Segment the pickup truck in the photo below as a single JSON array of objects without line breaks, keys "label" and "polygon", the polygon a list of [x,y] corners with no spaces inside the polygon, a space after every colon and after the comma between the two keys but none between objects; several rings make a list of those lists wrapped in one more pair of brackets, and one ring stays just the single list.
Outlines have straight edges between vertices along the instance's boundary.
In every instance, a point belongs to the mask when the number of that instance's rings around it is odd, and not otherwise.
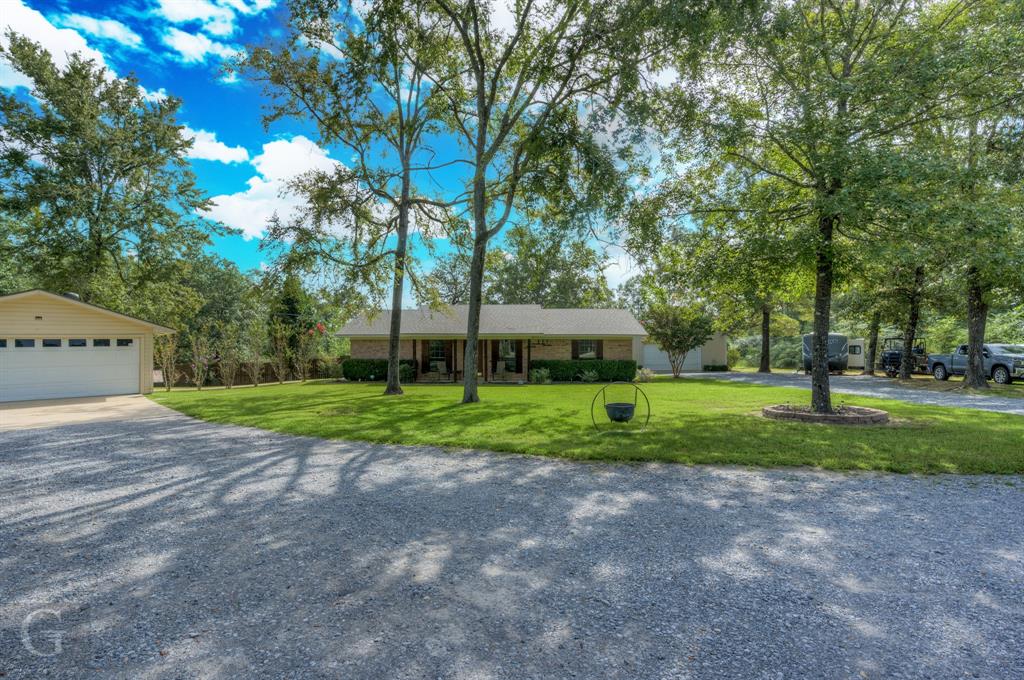
[{"label": "pickup truck", "polygon": [[[1024,344],[983,344],[983,363],[985,372],[995,382],[1001,384],[1009,384],[1016,378],[1024,378]],[[946,380],[951,375],[962,375],[966,372],[967,362],[967,345],[961,345],[952,354],[946,355],[933,354],[928,357],[928,369],[936,380]]]}]

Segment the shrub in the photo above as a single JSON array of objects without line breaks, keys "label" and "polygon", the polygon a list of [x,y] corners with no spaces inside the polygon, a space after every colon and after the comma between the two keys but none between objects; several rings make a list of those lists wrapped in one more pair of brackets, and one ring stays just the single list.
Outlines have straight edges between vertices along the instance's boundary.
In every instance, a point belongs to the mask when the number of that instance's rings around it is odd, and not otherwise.
[{"label": "shrub", "polygon": [[647,383],[652,381],[654,377],[654,373],[651,369],[647,368],[639,368],[634,379],[638,382]]},{"label": "shrub", "polygon": [[[349,358],[342,366],[342,374],[344,378],[350,381],[377,380],[385,380],[387,376],[387,359],[355,359]],[[416,360],[402,359],[399,364],[400,380],[404,382],[412,382],[415,376]]]},{"label": "shrub", "polygon": [[596,382],[599,378],[599,374],[596,370],[590,369],[585,369],[581,371],[579,376],[582,382],[591,383]]},{"label": "shrub", "polygon": [[[412,383],[415,379],[415,366],[411,363],[405,363],[400,360],[399,367],[399,379],[401,383]],[[385,364],[385,379],[386,377],[386,372],[387,368]]]},{"label": "shrub", "polygon": [[636,373],[637,367],[637,362],[632,360],[532,360],[531,369],[547,369],[552,380],[558,382],[570,382],[579,378],[584,371],[593,371],[597,373],[597,381],[609,382],[614,381],[632,381]]},{"label": "shrub", "polygon": [[550,384],[552,381],[550,370],[546,368],[534,368],[529,373],[529,379],[531,383],[540,384]]},{"label": "shrub", "polygon": [[702,369],[706,372],[719,372],[728,371],[729,367],[726,365],[713,364],[715,365],[704,365]]},{"label": "shrub", "polygon": [[729,347],[727,351],[727,362],[729,366],[734,367],[741,365],[741,359],[742,359],[740,350],[736,347]]}]

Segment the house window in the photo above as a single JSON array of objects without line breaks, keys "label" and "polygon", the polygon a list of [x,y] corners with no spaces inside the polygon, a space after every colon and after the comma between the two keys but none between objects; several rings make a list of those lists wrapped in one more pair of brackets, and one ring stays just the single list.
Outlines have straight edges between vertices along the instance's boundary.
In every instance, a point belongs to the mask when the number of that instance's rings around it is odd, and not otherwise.
[{"label": "house window", "polygon": [[597,359],[597,340],[578,340],[578,359]]},{"label": "house window", "polygon": [[92,343],[94,347],[110,347],[110,339],[93,339]]},{"label": "house window", "polygon": [[86,347],[88,342],[84,339],[69,339],[68,343],[70,347]]},{"label": "house window", "polygon": [[133,343],[133,339],[125,339],[121,338],[116,341],[117,347],[130,347]]},{"label": "house window", "polygon": [[860,355],[862,352],[862,348],[858,345],[850,345],[848,354],[853,355]]},{"label": "house window", "polygon": [[516,340],[500,340],[499,345],[499,360],[503,362],[505,372],[516,373]]},{"label": "house window", "polygon": [[62,341],[59,339],[42,339],[42,346],[45,348],[60,348],[62,345]]},{"label": "house window", "polygon": [[15,339],[15,348],[31,348],[35,347],[35,339]]},{"label": "house window", "polygon": [[443,369],[447,370],[446,362],[445,341],[441,340],[431,340],[428,347],[429,367],[431,372],[437,372]]},{"label": "house window", "polygon": [[5,339],[0,339],[0,348],[6,348],[7,346],[7,340]]}]

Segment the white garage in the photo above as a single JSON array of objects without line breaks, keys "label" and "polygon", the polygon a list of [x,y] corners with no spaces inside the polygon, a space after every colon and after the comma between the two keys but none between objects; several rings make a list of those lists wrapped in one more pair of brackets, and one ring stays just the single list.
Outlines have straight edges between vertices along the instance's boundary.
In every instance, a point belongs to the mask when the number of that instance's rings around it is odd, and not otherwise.
[{"label": "white garage", "polygon": [[153,341],[154,335],[174,332],[171,329],[82,302],[74,298],[36,290],[0,297],[0,402],[145,393],[152,392]]},{"label": "white garage", "polygon": [[[642,353],[640,365],[657,373],[671,373],[671,364],[667,353],[660,349],[655,343],[645,343],[642,347]],[[702,370],[701,347],[687,353],[684,359],[683,372],[694,372]]]},{"label": "white garage", "polygon": [[[719,333],[715,333],[704,345],[687,353],[683,365],[683,372],[699,372],[705,370],[704,366],[724,366],[727,362],[727,337]],[[639,358],[638,362],[641,367],[648,368],[657,373],[671,373],[671,366],[667,353],[660,349],[655,343],[645,342],[640,345]]]}]

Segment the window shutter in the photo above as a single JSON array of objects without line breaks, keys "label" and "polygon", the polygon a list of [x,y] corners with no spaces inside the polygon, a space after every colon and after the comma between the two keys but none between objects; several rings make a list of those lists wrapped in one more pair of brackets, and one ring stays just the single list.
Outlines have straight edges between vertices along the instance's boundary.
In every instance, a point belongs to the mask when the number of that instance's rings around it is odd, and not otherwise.
[{"label": "window shutter", "polygon": [[430,371],[430,363],[429,340],[421,340],[421,352],[420,373],[426,373]]},{"label": "window shutter", "polygon": [[496,372],[500,349],[499,340],[491,340],[491,369],[492,375]]},{"label": "window shutter", "polygon": [[599,360],[603,359],[603,340],[596,340],[596,358]]},{"label": "window shutter", "polygon": [[579,344],[578,340],[571,340],[571,359],[575,360],[579,359]]},{"label": "window shutter", "polygon": [[453,358],[454,354],[454,340],[449,342],[445,343],[445,357],[446,369],[451,372],[454,372]]},{"label": "window shutter", "polygon": [[523,373],[523,341],[520,339],[515,341],[515,369],[516,373]]}]

